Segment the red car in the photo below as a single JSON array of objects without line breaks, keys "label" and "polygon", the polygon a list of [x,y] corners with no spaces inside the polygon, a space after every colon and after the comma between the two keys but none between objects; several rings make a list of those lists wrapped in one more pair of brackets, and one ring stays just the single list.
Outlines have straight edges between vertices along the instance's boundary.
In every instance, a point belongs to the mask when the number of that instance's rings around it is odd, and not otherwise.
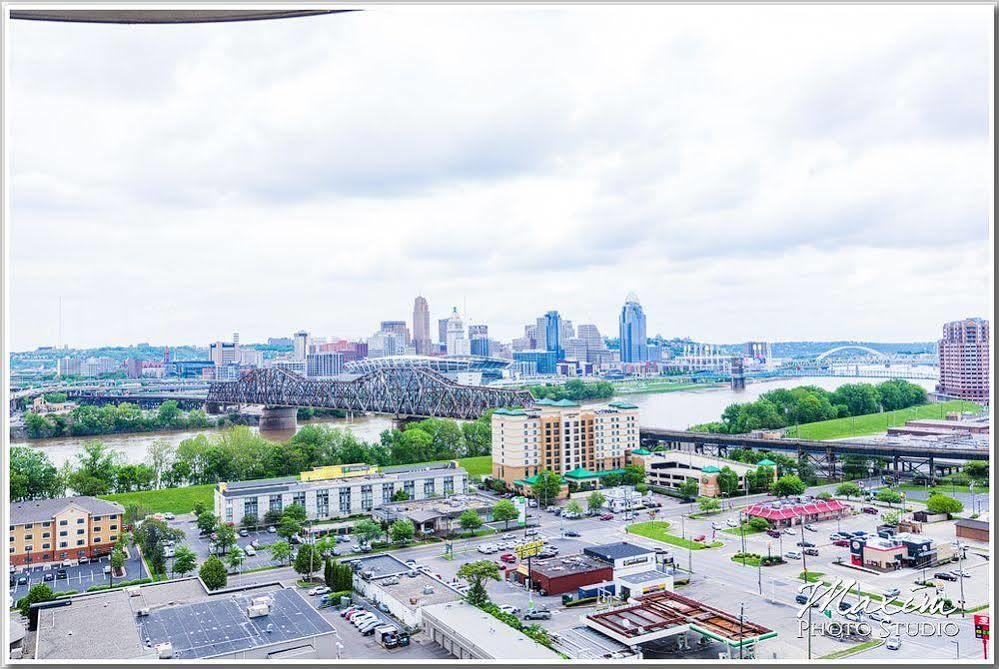
[{"label": "red car", "polygon": [[873,507],[863,507],[862,510],[865,513],[875,515],[879,514],[879,512],[877,508]]},{"label": "red car", "polygon": [[850,542],[848,540],[844,539],[839,539],[834,541],[833,540],[833,545],[843,547],[848,547],[850,546]]},{"label": "red car", "polygon": [[698,542],[702,542],[706,540],[706,536],[704,535],[699,535],[695,537],[694,536],[693,541]]},{"label": "red car", "polygon": [[608,513],[600,516],[600,520],[604,521],[613,520],[614,516],[613,514]]},{"label": "red car", "polygon": [[499,571],[503,571],[507,569],[507,565],[501,562],[497,563]]},{"label": "red car", "polygon": [[509,563],[513,563],[517,560],[516,556],[510,553],[506,553],[502,555],[501,554],[500,559],[504,562]]}]

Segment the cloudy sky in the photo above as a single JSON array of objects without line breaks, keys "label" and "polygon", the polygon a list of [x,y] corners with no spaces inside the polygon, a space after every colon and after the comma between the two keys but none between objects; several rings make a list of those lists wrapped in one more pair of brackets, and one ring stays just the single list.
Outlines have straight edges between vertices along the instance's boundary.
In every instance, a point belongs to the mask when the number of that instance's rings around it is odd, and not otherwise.
[{"label": "cloudy sky", "polygon": [[245,343],[306,329],[323,336],[369,337],[382,319],[411,319],[414,295],[426,295],[435,320],[457,305],[503,340],[521,335],[523,324],[552,308],[613,335],[624,296],[635,290],[649,315],[649,332],[717,342],[802,339],[930,340],[946,320],[991,313],[989,102],[993,8],[985,6],[771,7],[380,8],[355,14],[227,25],[111,26],[15,22],[10,30],[11,330],[14,351],[57,342],[58,298],[63,297],[64,342],[74,346],[205,343],[239,331]]}]

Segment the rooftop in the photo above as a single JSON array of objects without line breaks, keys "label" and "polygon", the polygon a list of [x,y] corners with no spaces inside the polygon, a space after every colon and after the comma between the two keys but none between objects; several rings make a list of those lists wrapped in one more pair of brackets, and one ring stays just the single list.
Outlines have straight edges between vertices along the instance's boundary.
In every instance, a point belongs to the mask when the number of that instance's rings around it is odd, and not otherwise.
[{"label": "rooftop", "polygon": [[956,526],[970,528],[968,529],[989,530],[989,522],[987,521],[971,519],[958,519],[955,523]]},{"label": "rooftop", "polygon": [[392,585],[377,583],[378,587],[385,591],[411,610],[415,611],[426,606],[459,600],[463,598],[461,594],[441,581],[418,571],[415,576],[403,575],[399,577],[399,583]]},{"label": "rooftop", "polygon": [[10,504],[10,524],[21,524],[51,520],[55,514],[71,506],[77,506],[95,515],[120,514],[124,513],[124,507],[120,504],[88,496],[76,496],[59,498],[32,500],[14,503]]},{"label": "rooftop", "polygon": [[362,482],[368,484],[393,481],[401,481],[426,478],[430,476],[453,474],[467,474],[463,468],[455,467],[453,463],[441,463],[432,465],[402,466],[381,471],[375,474],[345,477],[332,479],[319,479],[305,482],[296,477],[285,477],[217,484],[223,496],[243,496],[253,494],[259,495],[309,489],[326,488],[339,484],[353,485]]},{"label": "rooftop", "polygon": [[645,555],[654,552],[650,549],[626,542],[617,542],[609,544],[588,547],[584,549],[584,553],[608,562],[613,562],[614,560],[641,555]]},{"label": "rooftop", "polygon": [[533,559],[530,566],[531,571],[550,578],[555,578],[610,568],[607,563],[583,554],[577,554],[545,559]]},{"label": "rooftop", "polygon": [[670,574],[666,572],[657,570],[650,570],[647,571],[631,574],[619,577],[620,580],[630,583],[639,584],[664,580],[669,578]]},{"label": "rooftop", "polygon": [[521,632],[463,601],[458,601],[427,606],[423,610],[423,616],[425,621],[429,618],[450,629],[455,636],[462,637],[461,644],[474,650],[477,655],[487,659],[520,660],[561,660],[560,655],[531,639]]},{"label": "rooftop", "polygon": [[389,554],[384,553],[343,561],[356,566],[356,571],[359,573],[371,572],[371,578],[375,580],[392,576],[398,576],[406,573],[411,570],[404,562]]}]

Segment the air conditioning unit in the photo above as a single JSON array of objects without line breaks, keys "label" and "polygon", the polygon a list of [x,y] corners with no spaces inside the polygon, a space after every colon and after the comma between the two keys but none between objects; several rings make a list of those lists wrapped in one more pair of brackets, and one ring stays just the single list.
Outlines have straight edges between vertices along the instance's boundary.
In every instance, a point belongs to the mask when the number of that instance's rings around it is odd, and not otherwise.
[{"label": "air conditioning unit", "polygon": [[149,607],[142,607],[144,608],[140,608],[137,612],[137,616],[146,616],[150,615],[150,611]]},{"label": "air conditioning unit", "polygon": [[158,644],[154,647],[156,652],[159,659],[170,659],[173,655],[172,643],[168,642]]},{"label": "air conditioning unit", "polygon": [[434,593],[434,588],[431,586],[425,586],[423,589],[423,594],[425,595],[429,595]]},{"label": "air conditioning unit", "polygon": [[262,596],[256,596],[252,598],[251,603],[253,605],[264,605],[269,606],[273,604],[273,599],[269,596],[266,595]]},{"label": "air conditioning unit", "polygon": [[140,596],[141,595],[139,586],[130,586],[125,589],[127,593],[130,597]]},{"label": "air conditioning unit", "polygon": [[269,614],[269,606],[266,604],[253,604],[247,608],[247,614],[249,618],[253,618],[265,616]]}]

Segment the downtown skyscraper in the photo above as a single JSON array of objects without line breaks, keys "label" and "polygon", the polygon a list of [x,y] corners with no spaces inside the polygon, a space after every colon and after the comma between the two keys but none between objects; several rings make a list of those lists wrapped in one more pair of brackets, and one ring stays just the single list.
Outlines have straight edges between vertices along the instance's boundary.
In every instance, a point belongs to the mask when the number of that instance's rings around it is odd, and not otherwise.
[{"label": "downtown skyscraper", "polygon": [[620,349],[620,362],[645,362],[648,358],[648,354],[646,330],[646,318],[636,294],[632,292],[627,297],[621,312],[619,323]]},{"label": "downtown skyscraper", "polygon": [[428,301],[423,296],[417,296],[414,301],[413,320],[413,330],[412,334],[416,355],[430,355],[432,344],[430,337],[430,319]]}]

